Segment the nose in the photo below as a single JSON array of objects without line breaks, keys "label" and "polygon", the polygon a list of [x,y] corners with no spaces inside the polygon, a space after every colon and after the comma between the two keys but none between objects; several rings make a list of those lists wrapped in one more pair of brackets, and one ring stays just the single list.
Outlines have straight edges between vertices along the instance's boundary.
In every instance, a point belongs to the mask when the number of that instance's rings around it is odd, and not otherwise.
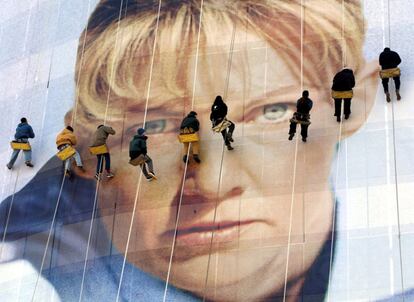
[{"label": "nose", "polygon": [[[200,141],[201,148],[200,156],[202,162],[199,164],[194,162],[191,158],[186,167],[183,165],[182,184],[178,189],[175,197],[172,206],[177,206],[180,201],[182,205],[209,204],[214,204],[219,203],[227,199],[242,195],[246,188],[242,185],[240,181],[231,177],[226,177],[226,171],[232,171],[236,166],[235,160],[239,156],[235,153],[226,156],[221,136],[218,139],[206,141]],[[240,176],[244,173],[242,167],[238,167],[238,172]]]},{"label": "nose", "polygon": [[[237,147],[230,155],[225,147],[221,133],[216,133],[211,130],[210,111],[211,104],[198,104],[196,110],[198,113],[197,117],[200,123],[200,129],[199,134],[200,140],[199,142],[200,150],[199,154],[201,161],[200,165],[193,160],[190,151],[189,161],[185,167],[181,162],[182,168],[181,172],[183,176],[184,185],[180,186],[178,194],[181,198],[182,205],[209,203],[210,204],[240,195],[246,190],[245,185],[241,184],[241,180],[245,180],[250,176],[243,177],[243,174],[248,174],[240,164],[244,162],[241,160],[242,150],[237,151]],[[238,179],[233,177],[237,169]],[[175,203],[180,201],[175,198]]]},{"label": "nose", "polygon": [[177,191],[172,203],[172,208],[176,210],[171,213],[171,221],[175,221],[178,216],[179,208],[181,213],[181,220],[185,221],[190,220],[197,219],[197,217],[203,217],[208,213],[212,213],[222,202],[243,195],[244,189],[239,186],[234,186],[229,189],[220,190],[220,186],[217,182],[213,187],[208,187],[199,176],[199,172],[196,168],[190,167],[185,177],[184,185]]}]

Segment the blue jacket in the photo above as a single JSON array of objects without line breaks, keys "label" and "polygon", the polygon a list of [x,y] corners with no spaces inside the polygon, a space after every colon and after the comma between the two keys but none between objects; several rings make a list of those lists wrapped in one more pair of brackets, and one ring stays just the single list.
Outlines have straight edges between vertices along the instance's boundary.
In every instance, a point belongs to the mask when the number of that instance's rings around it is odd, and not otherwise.
[{"label": "blue jacket", "polygon": [[21,123],[17,126],[15,136],[16,141],[17,139],[30,138],[34,138],[35,136],[35,135],[31,126],[27,123]]}]

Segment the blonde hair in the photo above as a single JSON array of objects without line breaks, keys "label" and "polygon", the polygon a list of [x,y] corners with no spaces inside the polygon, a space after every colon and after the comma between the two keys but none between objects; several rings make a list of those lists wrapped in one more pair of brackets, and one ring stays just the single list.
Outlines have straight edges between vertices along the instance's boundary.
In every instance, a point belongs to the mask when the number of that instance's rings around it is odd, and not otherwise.
[{"label": "blonde hair", "polygon": [[[127,7],[120,8],[121,0],[102,0],[92,14],[80,39],[76,69],[77,94],[80,111],[85,112],[104,112],[109,88],[111,105],[122,99],[134,99],[139,93],[139,83],[148,78],[145,70],[139,70],[139,66],[146,66],[151,59],[157,15],[157,1],[130,0]],[[345,63],[357,73],[363,63],[362,50],[364,31],[363,16],[359,0],[346,0],[342,10],[342,0],[313,0],[304,2],[304,83],[306,87],[328,87],[333,76]],[[201,31],[201,52],[206,52],[207,46],[220,44],[218,37],[235,26],[245,26],[275,49],[293,72],[296,77],[300,78],[301,16],[301,0],[204,0]],[[186,91],[185,82],[180,79],[188,73],[188,60],[179,60],[193,51],[196,43],[200,13],[200,1],[190,0],[176,1],[172,0],[163,2],[159,19],[158,42],[156,46],[156,64],[161,68],[161,79],[171,91]],[[343,45],[346,45],[346,57],[343,63]],[[341,20],[345,20],[344,28]]]}]

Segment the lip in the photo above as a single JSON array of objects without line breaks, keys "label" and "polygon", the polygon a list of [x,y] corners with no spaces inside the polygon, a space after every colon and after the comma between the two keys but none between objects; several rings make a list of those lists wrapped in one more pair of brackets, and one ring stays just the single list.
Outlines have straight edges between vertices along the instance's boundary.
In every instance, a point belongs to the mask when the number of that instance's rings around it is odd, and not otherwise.
[{"label": "lip", "polygon": [[[222,221],[214,223],[213,222],[207,223],[200,223],[184,226],[177,228],[176,240],[178,245],[192,246],[197,245],[206,245],[210,244],[213,236],[214,236],[214,243],[221,243],[233,241],[252,224],[263,221],[257,220],[247,220],[245,221]],[[169,230],[162,235],[173,239],[176,230]]]}]

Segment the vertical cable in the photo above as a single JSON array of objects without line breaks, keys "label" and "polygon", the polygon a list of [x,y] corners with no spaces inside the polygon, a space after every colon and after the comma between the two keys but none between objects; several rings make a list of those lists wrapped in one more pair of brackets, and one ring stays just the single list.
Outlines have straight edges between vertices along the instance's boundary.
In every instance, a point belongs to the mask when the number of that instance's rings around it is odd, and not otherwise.
[{"label": "vertical cable", "polygon": [[[61,184],[56,204],[52,218],[51,224],[49,230],[47,239],[44,252],[42,258],[41,265],[38,272],[35,284],[35,287],[32,296],[31,301],[33,302],[36,294],[36,292],[40,278],[45,262],[51,236],[54,228],[57,214],[61,199],[61,197],[66,178],[64,172],[63,174]],[[77,108],[78,100],[77,96],[75,99],[75,108]],[[76,118],[73,114],[72,116],[72,120],[71,124],[73,124]],[[83,58],[84,52],[82,52],[81,59],[82,62]],[[83,50],[86,42],[84,39],[83,44]],[[70,159],[67,160],[71,160],[71,157]],[[90,4],[90,2],[87,3]]]},{"label": "vertical cable", "polygon": [[[79,295],[79,302],[81,302],[83,293],[87,265],[92,234],[95,215],[97,204],[98,195],[101,181],[101,177],[98,177],[96,185],[92,210],[89,230],[84,263],[80,290]],[[109,86],[107,96],[106,105],[103,123],[106,124],[107,117],[108,111],[111,88],[113,84],[114,76],[115,63],[117,59],[119,47],[118,39],[119,35],[120,22],[122,15],[123,4],[123,0],[121,0],[117,23],[116,37],[114,46],[115,50],[115,56],[114,54],[110,75]],[[102,155],[99,159],[99,171],[103,170],[103,165],[104,159]],[[125,11],[125,16],[128,8],[128,0],[126,0]]]},{"label": "vertical cable", "polygon": [[[119,302],[120,295],[124,274],[127,256],[130,242],[130,238],[132,233],[132,228],[134,224],[136,208],[139,195],[142,178],[142,173],[140,173],[138,180],[137,187],[135,195],[134,202],[130,224],[128,234],[125,250],[121,271],[120,278],[118,286],[116,298],[116,302]],[[162,0],[159,0],[155,29],[151,61],[149,75],[149,79],[147,89],[143,126],[145,127],[146,120],[149,100],[153,73],[153,69],[155,57],[156,49],[158,34],[159,23],[161,10]]]},{"label": "vertical cable", "polygon": [[52,219],[51,225],[49,230],[47,239],[44,252],[42,258],[41,265],[38,272],[36,280],[35,286],[31,300],[33,302],[34,300],[38,284],[40,279],[40,275],[42,274],[43,267],[45,262],[51,236],[52,232],[54,228],[56,217],[60,202],[63,189],[66,178],[64,174],[63,177],[60,188],[58,198]]},{"label": "vertical cable", "polygon": [[[82,44],[82,48],[80,56],[79,69],[78,68],[77,79],[75,89],[75,105],[72,112],[71,123],[71,125],[73,125],[76,118],[78,105],[79,91],[78,87],[80,82],[81,72],[83,68],[84,56],[86,42],[86,38],[88,34],[88,26],[89,24],[87,20],[87,24],[84,33]],[[92,0],[88,0],[88,7],[87,16],[89,16],[90,10],[90,1]]]},{"label": "vertical cable", "polygon": [[[10,217],[14,202],[14,199],[21,170],[20,166],[17,171],[17,175],[15,181],[14,180],[13,192],[11,195],[11,201],[8,210],[2,238],[2,241],[0,245],[0,260],[2,259],[4,242],[6,238],[9,224],[10,220]],[[29,24],[31,20],[33,6],[30,6],[29,14],[27,24],[26,22],[26,27],[24,43],[24,50],[26,49],[27,41],[28,40]],[[25,82],[23,91],[25,91],[27,86],[28,73],[30,68],[30,64],[27,65],[26,71]],[[40,56],[38,53],[37,58],[37,64],[35,69],[37,75],[39,68],[39,60]],[[60,2],[59,0],[57,11],[57,19],[59,19],[60,13]],[[29,112],[31,112],[32,99],[31,97],[29,104]],[[37,11],[39,8],[39,1],[37,1],[36,5]],[[51,66],[54,52],[54,48],[52,51],[52,57],[50,65]],[[46,95],[48,95],[48,87],[47,85]],[[40,136],[41,140],[39,145],[41,146],[42,134]],[[35,83],[37,82],[37,76],[36,74]],[[43,122],[41,128],[43,131]],[[49,69],[49,78],[50,76],[50,68]],[[0,26],[1,32],[2,34],[2,28]],[[31,61],[29,57],[29,62]],[[17,102],[17,95],[16,100]],[[1,40],[1,34],[0,37]]]},{"label": "vertical cable", "polygon": [[[345,102],[346,101],[342,100],[341,109],[341,113],[340,117],[341,119],[339,127],[338,136],[337,150],[336,169],[335,179],[334,194],[331,226],[332,224],[331,237],[330,255],[329,262],[329,270],[327,292],[327,302],[331,301],[330,292],[331,294],[330,286],[332,279],[333,253],[334,248],[335,232],[335,228],[337,204],[337,194],[338,186],[339,170],[342,141],[343,140],[342,136],[343,120],[342,116],[344,112]],[[346,67],[346,52],[347,44],[346,46],[345,27],[345,0],[342,0],[342,5],[341,3],[342,11],[341,39],[342,43],[341,49],[342,55],[342,68]]]},{"label": "vertical cable", "polygon": [[[286,255],[286,260],[285,273],[283,295],[283,302],[286,302],[287,290],[288,277],[289,263],[290,253],[291,239],[292,225],[293,215],[293,211],[295,195],[296,174],[297,166],[298,144],[299,139],[299,135],[296,135],[295,144],[295,150],[293,170],[291,202],[290,206],[289,229],[287,246]],[[304,17],[305,9],[304,4],[305,0],[301,0],[300,7],[301,11],[300,12],[300,81],[301,93],[303,90],[303,83],[304,79],[303,75],[304,67],[304,21]]]},{"label": "vertical cable", "polygon": [[398,237],[399,253],[400,271],[401,283],[401,287],[403,302],[405,301],[404,290],[405,286],[404,286],[403,263],[402,255],[401,232],[400,218],[399,195],[398,182],[397,163],[397,159],[396,140],[395,135],[396,137],[395,128],[395,119],[394,106],[394,102],[391,102],[392,108],[392,125],[393,141],[394,163],[395,192],[396,196],[396,203],[397,219]]},{"label": "vertical cable", "polygon": [[[4,244],[8,229],[8,224],[9,226],[11,212],[13,207],[15,194],[20,173],[22,167],[19,167],[13,190],[13,194],[11,196],[11,201],[8,209],[6,221],[4,229],[3,234],[2,242],[0,248],[0,260],[2,257]],[[26,49],[27,42],[28,38],[29,26],[31,20],[33,5],[30,8],[28,20],[26,26],[25,40],[24,45],[24,49]],[[40,56],[41,55],[37,54],[37,64],[35,69],[36,71],[35,84],[38,78],[37,75],[39,68],[39,64]],[[25,82],[23,91],[26,89],[27,85],[28,74],[30,66],[29,63],[26,70]],[[57,9],[58,15],[57,19],[59,19],[60,13],[60,2]],[[29,112],[31,111],[32,99],[31,97],[29,104]],[[37,12],[39,9],[39,1],[37,1],[36,6]],[[31,61],[29,57],[29,62]],[[53,57],[53,50],[52,55]]]},{"label": "vertical cable", "polygon": [[[33,8],[34,10],[34,4],[33,6],[34,1],[31,1],[29,11],[28,18],[26,23],[25,30],[23,46],[23,50],[22,51],[24,57],[26,55],[25,54],[27,46],[28,37],[29,33],[29,29],[32,18]],[[30,67],[31,58],[29,54],[27,55],[28,59],[27,67],[26,69],[24,83],[22,91],[24,92],[26,89],[28,80],[28,76]],[[14,99],[14,103],[17,104],[19,96],[17,92]],[[39,1],[40,0],[36,0],[36,7],[38,7]],[[11,116],[15,116],[15,114],[11,114]],[[16,109],[19,106],[15,106]],[[13,196],[14,194],[16,192],[13,192]],[[17,178],[16,181],[17,183]]]},{"label": "vertical cable", "polygon": [[[163,299],[164,302],[166,301],[171,270],[173,260],[173,256],[175,248],[178,226],[180,215],[182,201],[184,190],[187,170],[188,168],[189,156],[192,143],[189,143],[186,156],[187,158],[184,169],[181,188],[179,201],[177,207],[177,211],[174,232],[172,244],[171,251],[169,259],[169,263],[167,271],[167,275],[165,283]],[[197,41],[195,59],[194,75],[192,91],[191,109],[193,110],[195,101],[196,84],[198,69],[198,65],[199,53],[201,30],[202,24],[202,20],[204,4],[204,0],[201,0],[200,7],[200,13],[198,25]]]},{"label": "vertical cable", "polygon": [[[262,131],[261,137],[262,141],[262,152],[261,169],[260,177],[261,191],[263,195],[264,186],[263,183],[264,183],[265,159],[265,132],[263,128]],[[268,46],[266,43],[265,48],[265,58],[264,79],[264,91],[263,91],[265,100],[267,97],[267,89],[268,67]],[[261,229],[260,231],[259,242],[259,246],[261,247],[262,245],[263,233]],[[260,201],[260,209],[263,210],[263,198],[261,198]]]},{"label": "vertical cable", "polygon": [[[233,23],[233,28],[230,47],[229,56],[227,66],[226,83],[225,90],[223,95],[225,100],[227,98],[230,76],[231,74],[232,60],[234,49],[235,38],[236,28],[236,23]],[[217,192],[217,196],[214,210],[213,219],[213,224],[215,224],[217,216],[217,209],[219,197],[219,193],[221,188],[221,184],[223,175],[224,149],[225,144],[223,140],[221,155],[219,174],[219,179]],[[206,300],[206,294],[209,274],[209,270],[211,261],[211,252],[215,233],[213,229],[211,236],[210,245],[209,251],[210,250],[208,258],[206,276],[205,280],[205,284],[203,294],[203,302]]]},{"label": "vertical cable", "polygon": [[[401,288],[403,302],[405,301],[404,288],[405,288],[404,283],[402,251],[401,236],[400,212],[399,199],[398,177],[397,168],[397,157],[396,140],[395,117],[394,102],[391,102],[392,124],[393,143],[394,163],[394,170],[395,188],[396,200],[397,222],[398,235],[399,257],[400,268]],[[391,47],[391,21],[390,0],[387,0],[388,8],[388,24],[389,44],[390,49]]]},{"label": "vertical cable", "polygon": [[346,225],[347,229],[346,234],[346,248],[347,246],[346,253],[346,261],[347,265],[346,280],[347,296],[347,300],[349,300],[349,290],[348,292],[349,286],[350,274],[348,266],[349,264],[349,238],[350,240],[349,231],[349,215],[350,211],[349,208],[348,192],[349,188],[348,171],[348,145],[346,139],[345,141],[345,185],[346,191],[345,196],[346,196],[345,200],[346,204],[346,216],[347,214]]},{"label": "vertical cable", "polygon": [[[1,260],[3,252],[3,248],[7,234],[10,217],[11,212],[13,207],[15,194],[16,192],[17,185],[20,174],[21,166],[17,171],[16,179],[15,179],[13,187],[13,191],[11,195],[11,201],[9,206],[8,213],[6,218],[6,222],[4,228],[1,245],[0,246],[0,260]],[[24,40],[23,47],[23,55],[25,54],[27,45],[29,28],[30,23],[32,19],[32,15],[34,7],[33,3],[32,1],[29,10],[28,18],[26,24]],[[27,62],[27,66],[25,74],[25,78],[24,82],[23,91],[25,91],[27,86],[29,70],[31,65]],[[14,103],[18,103],[18,94],[16,94],[14,101]],[[36,4],[38,8],[38,0],[37,0]],[[30,61],[30,56],[28,56],[29,58],[28,62],[31,62]],[[14,114],[11,115],[14,116]]]},{"label": "vertical cable", "polygon": [[[387,164],[386,168],[387,186],[391,186],[391,176],[390,161],[391,163],[390,154],[390,141],[389,136],[390,138],[389,129],[389,111],[388,106],[384,105],[385,133],[385,140],[386,160]],[[382,3],[382,10],[381,14],[382,18],[382,32],[383,48],[385,48],[387,43],[386,41],[387,37],[386,22],[389,20],[385,20],[388,15],[385,10],[386,10],[385,5],[385,0],[382,0],[381,5]],[[392,227],[392,220],[388,215],[388,220],[389,225],[388,230],[388,236],[389,244],[388,249],[391,254],[393,250]],[[394,265],[394,260],[391,256],[389,259],[389,263],[391,270],[390,282],[391,294],[394,294],[394,284],[395,280],[393,271]]]},{"label": "vertical cable", "polygon": [[17,174],[16,179],[14,183],[13,190],[13,194],[11,195],[11,199],[10,204],[8,209],[2,238],[2,241],[0,245],[0,261],[2,258],[3,254],[3,250],[8,229],[10,218],[11,212],[13,207],[15,194],[20,173],[21,169],[20,166],[18,170],[17,169]]},{"label": "vertical cable", "polygon": [[[237,245],[237,255],[236,257],[237,275],[239,275],[240,259],[240,235],[241,233],[240,228],[240,224],[238,228]],[[249,24],[247,20],[245,22],[244,41],[244,45],[243,49],[247,58],[249,55],[247,37],[249,29]],[[215,279],[214,285],[214,289],[215,293],[214,298],[216,295],[217,282],[218,268],[218,260],[220,255],[217,251],[216,256],[216,266],[214,279]],[[245,121],[245,114],[246,102],[245,104],[246,96],[246,90],[243,85],[243,103],[242,120]],[[238,201],[238,218],[239,223],[241,221],[242,203],[242,194]],[[245,125],[243,122],[242,127],[242,140],[241,144],[242,152],[243,154],[244,144],[244,129]],[[265,78],[266,80],[267,66],[267,50],[268,48],[266,43],[265,52]],[[261,174],[261,179],[262,181],[264,171],[264,167],[262,165]],[[235,296],[236,300],[240,300],[239,297],[239,291],[237,291]],[[262,242],[261,233],[260,231],[259,239],[260,245]],[[266,95],[266,85],[264,82],[264,95]],[[260,201],[260,210],[262,206],[262,198]],[[247,9],[247,13],[249,13],[249,6]],[[264,136],[264,132],[262,132],[262,137]],[[250,97],[250,90],[248,94]]]},{"label": "vertical cable", "polygon": [[[53,62],[55,55],[55,51],[56,47],[57,46],[53,45],[51,57],[49,67],[47,83],[46,90],[46,94],[45,99],[46,99],[44,108],[45,108],[44,112],[43,113],[41,125],[40,139],[39,144],[41,147],[43,144],[43,133],[46,117],[46,109],[48,104],[49,98],[49,90],[50,86],[51,76]],[[54,34],[53,37],[55,39],[57,34],[58,24],[60,18],[61,8],[61,0],[56,0],[58,1],[57,18],[56,29]]]},{"label": "vertical cable", "polygon": [[[347,265],[349,262],[349,238],[348,221],[349,211],[348,192],[349,188],[348,177],[348,145],[346,139],[344,143],[345,145],[345,188],[346,196],[345,200],[347,209],[346,213],[347,217],[346,226],[347,224],[347,230],[346,235],[347,233],[346,246],[347,246],[346,257]],[[347,64],[347,51],[345,35],[345,4],[344,0],[342,2],[342,11],[341,15],[342,15],[341,19],[342,23],[341,25],[342,31],[342,66],[344,69]],[[346,282],[348,288],[349,285],[349,270],[347,269],[346,278]],[[330,260],[330,266],[333,259],[333,255],[331,255]],[[347,289],[347,298],[349,298],[349,293]],[[331,244],[333,245],[333,241]],[[343,108],[344,111],[344,105]]]},{"label": "vertical cable", "polygon": [[342,4],[341,9],[342,9],[341,18],[341,27],[342,39],[341,43],[342,57],[342,68],[346,68],[345,67],[347,63],[347,48],[345,34],[345,4],[344,0],[342,0]]},{"label": "vertical cable", "polygon": [[388,20],[388,33],[389,43],[389,47],[391,47],[391,25],[390,8],[390,0],[387,0],[387,8],[388,16],[387,14]]}]

